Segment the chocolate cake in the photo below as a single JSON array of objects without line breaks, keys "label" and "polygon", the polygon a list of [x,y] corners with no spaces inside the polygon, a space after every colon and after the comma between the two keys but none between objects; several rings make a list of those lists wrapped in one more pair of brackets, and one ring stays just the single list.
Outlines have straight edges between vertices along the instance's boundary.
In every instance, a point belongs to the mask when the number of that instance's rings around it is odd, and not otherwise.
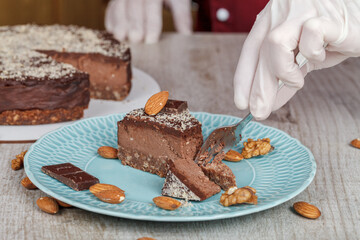
[{"label": "chocolate cake", "polygon": [[0,27],[0,124],[13,125],[52,123],[77,119],[83,117],[83,110],[88,106],[89,94],[94,98],[121,100],[127,96],[131,87],[131,80],[130,51],[128,47],[114,39],[110,33],[73,26],[65,26],[55,25],[49,26],[21,25],[19,26],[8,26]]},{"label": "chocolate cake", "polygon": [[177,159],[176,161],[170,160],[169,163],[169,168],[162,190],[162,195],[170,196],[171,197],[182,198],[188,200],[202,201],[221,191],[220,187],[213,182],[204,174],[199,166],[191,159]]},{"label": "chocolate cake", "polygon": [[169,160],[182,159],[194,159],[203,142],[203,138],[201,128],[201,123],[189,113],[186,102],[173,100],[168,100],[164,108],[157,114],[151,117],[145,113],[143,108],[134,110],[128,113],[123,120],[118,122],[118,156],[122,163],[131,167],[159,175],[161,177],[165,177],[167,173]]}]

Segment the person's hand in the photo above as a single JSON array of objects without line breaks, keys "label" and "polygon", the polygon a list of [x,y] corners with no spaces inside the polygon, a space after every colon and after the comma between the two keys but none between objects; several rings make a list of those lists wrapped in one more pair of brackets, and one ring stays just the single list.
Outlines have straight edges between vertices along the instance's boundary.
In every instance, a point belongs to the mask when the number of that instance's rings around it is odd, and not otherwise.
[{"label": "person's hand", "polygon": [[105,15],[105,24],[106,30],[114,34],[114,37],[120,41],[127,39],[132,42],[139,42],[143,41],[146,43],[154,43],[159,40],[162,29],[162,10],[164,2],[169,7],[172,12],[175,27],[178,32],[184,34],[190,34],[192,31],[191,4],[191,0],[112,0],[107,7]]},{"label": "person's hand", "polygon": [[[254,117],[259,120],[266,119],[272,111],[277,110],[287,102],[304,84],[304,78],[307,73],[313,70],[334,66],[349,57],[360,56],[360,0],[271,0],[258,16],[256,21],[244,44],[235,75],[234,80],[234,100],[237,107],[242,110],[249,108]],[[296,49],[300,50],[301,54],[309,61],[301,70],[294,60]],[[285,84],[278,92],[278,83],[280,79]]]}]

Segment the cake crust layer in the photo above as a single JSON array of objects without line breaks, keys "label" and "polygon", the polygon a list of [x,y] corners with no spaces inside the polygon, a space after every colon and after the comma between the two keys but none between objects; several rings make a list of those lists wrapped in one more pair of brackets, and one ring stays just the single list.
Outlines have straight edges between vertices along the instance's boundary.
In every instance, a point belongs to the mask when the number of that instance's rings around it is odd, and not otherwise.
[{"label": "cake crust layer", "polygon": [[83,112],[86,107],[78,107],[80,106],[68,109],[60,108],[61,109],[43,110],[38,109],[30,110],[12,110],[4,111],[0,113],[0,125],[33,125],[53,123],[68,121],[76,120],[83,117]]}]

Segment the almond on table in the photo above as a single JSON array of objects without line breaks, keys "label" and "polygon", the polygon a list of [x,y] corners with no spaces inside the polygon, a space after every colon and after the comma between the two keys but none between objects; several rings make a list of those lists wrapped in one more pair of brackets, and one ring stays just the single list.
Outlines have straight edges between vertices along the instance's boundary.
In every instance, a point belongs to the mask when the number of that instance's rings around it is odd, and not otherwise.
[{"label": "almond on table", "polygon": [[43,211],[50,214],[56,214],[59,210],[59,206],[55,199],[48,197],[40,197],[36,202],[39,208]]},{"label": "almond on table", "polygon": [[351,141],[351,145],[356,148],[359,148],[360,150],[360,138],[356,138],[358,139],[355,139]]},{"label": "almond on table", "polygon": [[38,189],[31,181],[28,177],[26,177],[21,180],[21,185],[27,189],[31,190]]},{"label": "almond on table", "polygon": [[296,212],[300,215],[307,218],[312,219],[316,219],[320,217],[321,215],[321,213],[319,209],[315,206],[306,202],[304,202],[300,201],[302,202],[297,202],[293,204],[293,207]]}]

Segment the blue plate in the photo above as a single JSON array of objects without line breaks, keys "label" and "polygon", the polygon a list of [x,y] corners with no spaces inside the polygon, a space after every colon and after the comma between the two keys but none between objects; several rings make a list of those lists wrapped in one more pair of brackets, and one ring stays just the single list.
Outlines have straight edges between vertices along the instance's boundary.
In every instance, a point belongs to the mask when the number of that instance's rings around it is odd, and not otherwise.
[{"label": "blue plate", "polygon": [[[193,202],[174,211],[163,210],[155,206],[151,200],[155,197],[161,195],[161,190],[164,179],[152,174],[124,166],[117,159],[104,159],[97,154],[98,146],[110,146],[117,147],[117,122],[123,118],[125,114],[118,114],[101,117],[88,118],[60,128],[45,135],[32,145],[25,157],[25,171],[30,180],[40,189],[49,195],[74,206],[90,211],[108,215],[132,219],[158,221],[199,221],[229,218],[248,214],[268,209],[285,202],[299,194],[311,183],[316,171],[316,165],[312,153],[297,140],[279,130],[252,121],[242,134],[244,139],[251,138],[255,139],[269,137],[275,149],[271,154],[237,162],[226,162],[235,174],[238,186],[252,186],[257,190],[258,200],[258,205],[240,205],[228,207],[223,207],[219,202],[221,192],[202,202]],[[88,191],[75,191],[58,181],[41,172],[41,167],[45,165],[57,164],[66,162],[70,162],[98,178],[101,182],[115,185],[126,191],[126,200],[120,204],[109,204],[101,201]],[[240,120],[238,117],[205,113],[192,113],[202,124],[203,134],[206,138],[211,131],[218,127],[232,124]],[[241,151],[242,142],[234,149]]]}]

